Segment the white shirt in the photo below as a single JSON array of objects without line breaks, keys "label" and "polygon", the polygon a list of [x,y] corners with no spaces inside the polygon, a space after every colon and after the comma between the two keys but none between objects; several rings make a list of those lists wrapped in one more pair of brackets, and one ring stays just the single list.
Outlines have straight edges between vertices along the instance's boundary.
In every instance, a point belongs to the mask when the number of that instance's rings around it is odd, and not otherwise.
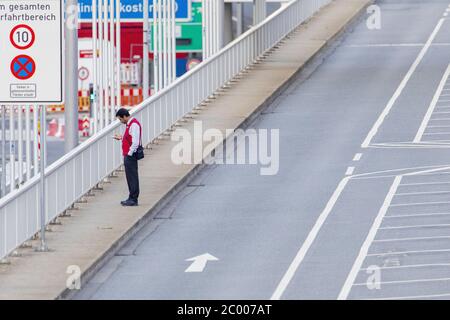
[{"label": "white shirt", "polygon": [[[140,128],[138,124],[137,123],[133,123],[129,128],[129,132],[132,138],[132,144],[130,147],[129,153],[128,154],[129,156],[133,156],[139,146],[140,142]],[[127,125],[130,125],[131,121],[135,118],[130,118],[128,122],[127,121]]]}]

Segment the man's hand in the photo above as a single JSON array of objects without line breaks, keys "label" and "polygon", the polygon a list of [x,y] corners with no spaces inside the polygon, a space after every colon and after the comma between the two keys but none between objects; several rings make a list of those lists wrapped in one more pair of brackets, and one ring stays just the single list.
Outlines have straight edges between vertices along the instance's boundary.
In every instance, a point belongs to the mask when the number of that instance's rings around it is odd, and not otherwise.
[{"label": "man's hand", "polygon": [[116,140],[121,141],[123,139],[122,135],[118,134],[115,134],[113,138]]}]

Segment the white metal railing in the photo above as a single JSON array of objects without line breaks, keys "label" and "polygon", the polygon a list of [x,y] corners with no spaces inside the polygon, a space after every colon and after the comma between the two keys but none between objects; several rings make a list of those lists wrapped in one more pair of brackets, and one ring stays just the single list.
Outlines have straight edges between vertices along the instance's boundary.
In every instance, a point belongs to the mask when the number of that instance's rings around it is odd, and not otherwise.
[{"label": "white metal railing", "polygon": [[[294,0],[252,28],[195,68],[141,104],[132,113],[143,125],[143,144],[147,145],[190,112],[199,104],[232,79],[268,50],[272,48],[289,33],[331,0]],[[46,193],[46,224],[61,214],[122,164],[121,146],[111,138],[115,133],[119,133],[120,123],[117,120],[45,169]],[[39,231],[39,177],[35,176],[17,190],[0,199],[0,259],[5,257]]]}]

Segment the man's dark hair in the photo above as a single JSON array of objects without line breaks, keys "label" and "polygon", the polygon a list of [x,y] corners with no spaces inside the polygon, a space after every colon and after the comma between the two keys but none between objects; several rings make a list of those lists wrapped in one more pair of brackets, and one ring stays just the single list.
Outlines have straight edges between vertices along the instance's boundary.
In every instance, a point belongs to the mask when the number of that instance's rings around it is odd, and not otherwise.
[{"label": "man's dark hair", "polygon": [[123,108],[122,108],[118,110],[116,114],[116,117],[120,117],[121,118],[125,117],[129,117],[130,115],[129,111],[127,109]]}]

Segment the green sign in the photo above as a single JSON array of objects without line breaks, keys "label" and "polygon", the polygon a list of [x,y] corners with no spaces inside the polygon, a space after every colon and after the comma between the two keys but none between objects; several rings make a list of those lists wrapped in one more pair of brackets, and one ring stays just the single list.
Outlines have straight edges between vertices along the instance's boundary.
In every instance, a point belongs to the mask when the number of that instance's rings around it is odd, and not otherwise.
[{"label": "green sign", "polygon": [[[202,52],[202,5],[200,1],[192,1],[192,17],[191,21],[185,22],[176,22],[176,35],[177,39],[176,52]],[[153,51],[154,44],[153,41],[149,41],[151,45],[150,50]],[[153,26],[151,26],[151,31],[152,38],[154,37]]]}]

